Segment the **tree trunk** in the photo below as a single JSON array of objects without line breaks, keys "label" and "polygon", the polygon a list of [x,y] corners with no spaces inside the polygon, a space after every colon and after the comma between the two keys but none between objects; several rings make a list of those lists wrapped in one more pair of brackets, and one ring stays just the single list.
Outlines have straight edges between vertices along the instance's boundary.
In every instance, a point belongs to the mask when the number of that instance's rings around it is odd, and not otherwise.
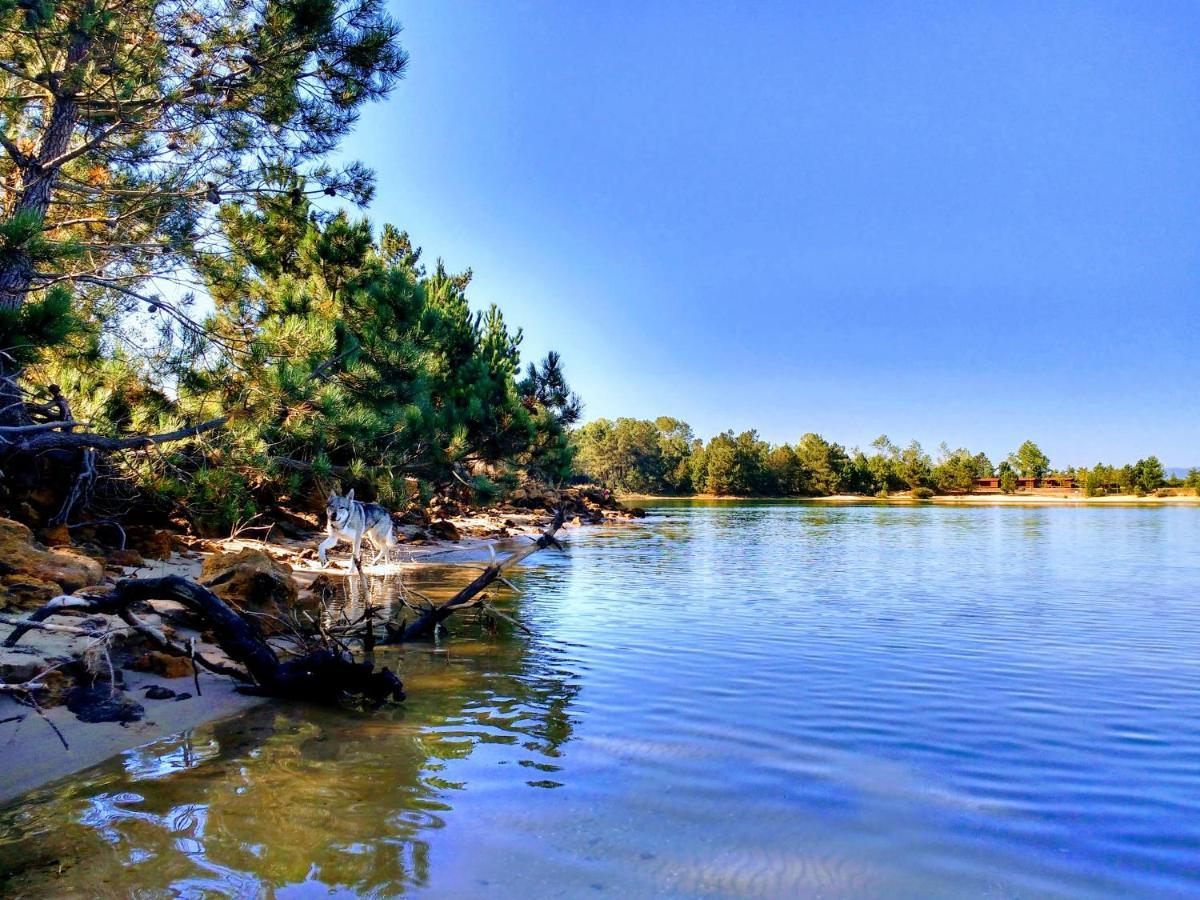
[{"label": "tree trunk", "polygon": [[[72,76],[88,55],[93,41],[90,34],[80,32],[69,47],[63,70],[53,78],[54,97],[37,155],[16,161],[22,173],[20,196],[10,215],[10,221],[18,215],[31,215],[43,222],[48,211],[61,166],[49,164],[66,153],[79,122],[79,105],[73,93]],[[23,304],[36,274],[32,261],[26,253],[17,252],[6,266],[0,269],[0,309],[17,309]]]}]

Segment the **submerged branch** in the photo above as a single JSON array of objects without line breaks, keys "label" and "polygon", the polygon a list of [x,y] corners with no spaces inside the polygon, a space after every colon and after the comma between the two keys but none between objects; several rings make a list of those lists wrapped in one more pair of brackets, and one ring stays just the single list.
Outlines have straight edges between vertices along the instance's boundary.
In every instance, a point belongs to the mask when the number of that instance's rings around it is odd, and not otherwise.
[{"label": "submerged branch", "polygon": [[562,525],[565,517],[565,509],[560,507],[547,529],[532,543],[516,551],[502,561],[489,564],[480,575],[449,600],[442,604],[425,611],[415,622],[401,629],[389,628],[389,633],[380,643],[395,644],[424,639],[432,636],[437,626],[457,611],[480,605],[483,599],[479,596],[491,583],[502,578],[504,572],[540,550],[552,546],[560,549],[563,547],[554,535]]}]

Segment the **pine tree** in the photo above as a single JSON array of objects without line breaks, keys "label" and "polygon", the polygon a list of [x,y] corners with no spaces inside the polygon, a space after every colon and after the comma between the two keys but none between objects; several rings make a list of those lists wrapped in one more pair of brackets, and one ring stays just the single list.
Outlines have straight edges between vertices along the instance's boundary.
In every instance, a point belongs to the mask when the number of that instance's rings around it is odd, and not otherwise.
[{"label": "pine tree", "polygon": [[334,195],[365,202],[372,190],[371,173],[354,163],[335,169],[321,160],[350,129],[363,102],[383,97],[405,69],[406,57],[397,44],[398,26],[384,13],[381,0],[154,0],[115,3],[110,0],[0,0],[0,180],[6,186],[0,210],[0,309],[18,308],[34,290],[60,283],[100,289],[129,303],[148,301],[183,324],[192,324],[176,303],[140,292],[151,275],[186,281],[186,271],[200,257],[220,249],[215,213],[218,207],[281,191],[274,179],[281,167],[301,174],[287,190],[294,195]]}]

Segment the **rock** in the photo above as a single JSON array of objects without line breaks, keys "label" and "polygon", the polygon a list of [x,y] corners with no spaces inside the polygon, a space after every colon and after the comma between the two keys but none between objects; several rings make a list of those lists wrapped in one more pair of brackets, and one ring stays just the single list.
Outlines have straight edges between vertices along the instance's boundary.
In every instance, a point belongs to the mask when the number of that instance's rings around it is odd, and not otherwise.
[{"label": "rock", "polygon": [[[48,550],[34,541],[32,532],[25,526],[13,520],[0,518],[0,576],[8,577],[8,583],[0,592],[0,605],[19,604],[34,595],[41,596],[47,590],[53,590],[50,596],[73,592],[83,587],[99,583],[103,578],[103,568],[98,562],[71,549]],[[9,589],[14,585],[20,585],[15,594]]]},{"label": "rock", "polygon": [[236,553],[230,552],[217,554],[206,559],[202,565],[201,580],[219,597],[244,609],[273,613],[289,608],[298,598],[298,589],[290,566],[261,551],[248,548]]},{"label": "rock", "polygon": [[175,691],[160,685],[151,685],[145,689],[145,698],[154,700],[171,699],[178,697]]},{"label": "rock", "polygon": [[108,682],[99,681],[94,683],[77,685],[68,692],[66,699],[67,708],[82,721],[91,723],[104,722],[118,722],[125,723],[139,721],[144,715],[144,707],[130,699],[122,692],[113,690]]},{"label": "rock", "polygon": [[156,650],[150,651],[135,659],[129,666],[132,670],[149,672],[167,678],[191,677],[194,673],[193,661],[185,657],[175,656]]},{"label": "rock", "polygon": [[10,656],[0,661],[0,681],[10,684],[22,684],[40,675],[39,681],[46,687],[33,695],[41,706],[46,707],[60,705],[75,681],[61,668],[50,668],[63,660],[50,660],[38,654],[14,658]]},{"label": "rock", "polygon": [[415,525],[399,525],[394,527],[394,533],[399,540],[414,542],[428,540],[428,535],[422,527]]},{"label": "rock", "polygon": [[126,546],[135,550],[147,559],[166,560],[170,558],[175,542],[174,536],[171,532],[146,526],[132,526],[126,528]]},{"label": "rock", "polygon": [[0,576],[0,606],[12,610],[34,610],[52,598],[63,593],[58,584],[29,576],[14,574]]},{"label": "rock", "polygon": [[175,695],[174,700],[176,702],[187,700],[192,698],[192,694],[188,692],[180,692]]},{"label": "rock", "polygon": [[49,526],[41,530],[38,534],[38,539],[44,544],[51,547],[57,547],[70,546],[72,542],[69,530],[65,524],[61,524],[53,526]]},{"label": "rock", "polygon": [[430,534],[439,539],[452,541],[456,541],[460,540],[460,534],[459,530],[452,522],[445,520],[439,520],[434,522],[429,526],[428,530]]},{"label": "rock", "polygon": [[130,549],[111,551],[107,556],[107,561],[110,566],[138,568],[145,566],[145,560],[138,551],[130,548]]}]

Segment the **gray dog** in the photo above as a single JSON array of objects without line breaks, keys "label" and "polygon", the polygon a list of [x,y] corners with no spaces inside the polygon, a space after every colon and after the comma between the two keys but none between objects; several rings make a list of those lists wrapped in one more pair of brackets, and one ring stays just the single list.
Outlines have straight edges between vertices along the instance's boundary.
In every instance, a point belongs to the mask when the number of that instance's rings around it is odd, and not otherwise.
[{"label": "gray dog", "polygon": [[378,550],[371,564],[376,564],[382,558],[390,563],[390,551],[397,547],[391,516],[387,510],[379,504],[354,501],[354,489],[344,497],[332,492],[327,501],[327,538],[318,546],[318,554],[322,567],[328,565],[326,551],[337,545],[340,540],[347,540],[353,543],[352,566],[360,564],[360,548],[365,535]]}]

